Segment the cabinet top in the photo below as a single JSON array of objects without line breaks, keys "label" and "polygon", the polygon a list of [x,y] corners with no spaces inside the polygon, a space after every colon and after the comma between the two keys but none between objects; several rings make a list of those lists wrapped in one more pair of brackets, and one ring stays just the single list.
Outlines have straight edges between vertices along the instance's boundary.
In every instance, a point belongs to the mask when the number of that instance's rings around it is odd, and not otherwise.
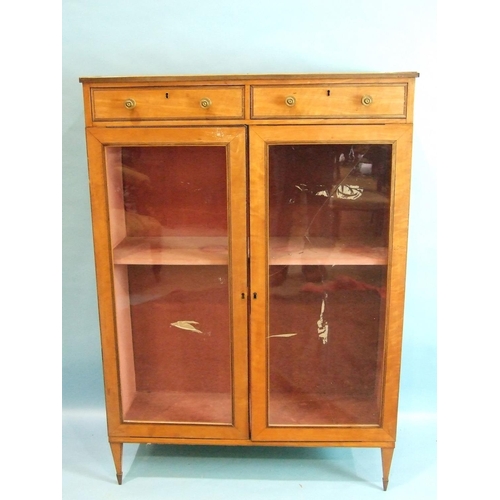
[{"label": "cabinet top", "polygon": [[168,82],[184,80],[194,81],[199,80],[207,81],[236,80],[285,80],[298,79],[317,80],[326,79],[330,80],[337,79],[375,79],[398,78],[415,78],[419,77],[419,72],[396,72],[392,73],[327,73],[305,74],[272,74],[256,75],[252,74],[224,75],[181,75],[177,76],[173,75],[163,76],[123,76],[79,77],[80,83],[129,83],[152,82]]}]

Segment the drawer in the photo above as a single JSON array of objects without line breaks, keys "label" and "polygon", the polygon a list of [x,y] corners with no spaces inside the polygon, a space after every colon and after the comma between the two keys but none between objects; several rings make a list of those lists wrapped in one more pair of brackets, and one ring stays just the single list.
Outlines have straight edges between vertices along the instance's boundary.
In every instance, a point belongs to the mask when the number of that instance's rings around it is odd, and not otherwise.
[{"label": "drawer", "polygon": [[139,88],[92,89],[92,115],[94,121],[139,121],[143,120],[200,119],[229,119],[244,118],[244,94],[243,87],[238,86],[230,87],[226,86],[222,87],[211,86],[201,87],[173,87]]},{"label": "drawer", "polygon": [[327,85],[269,86],[253,86],[251,94],[251,118],[258,119],[287,118],[336,118],[355,119],[378,118],[406,118],[407,84],[383,84],[377,85],[371,84],[363,85],[335,84]]}]

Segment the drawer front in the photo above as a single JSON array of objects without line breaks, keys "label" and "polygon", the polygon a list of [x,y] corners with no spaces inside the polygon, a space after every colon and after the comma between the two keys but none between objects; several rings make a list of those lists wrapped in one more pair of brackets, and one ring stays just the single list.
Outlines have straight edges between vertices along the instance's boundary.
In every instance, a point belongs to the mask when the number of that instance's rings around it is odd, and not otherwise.
[{"label": "drawer front", "polygon": [[174,87],[111,89],[93,89],[92,96],[92,115],[94,121],[126,121],[188,119],[227,119],[244,118],[244,96],[243,87],[219,87],[207,86],[205,87]]},{"label": "drawer front", "polygon": [[251,117],[255,119],[293,118],[335,118],[356,119],[379,118],[406,118],[407,84],[356,85],[340,84],[337,85],[326,85],[280,86],[272,87],[256,86],[252,87],[252,106]]}]

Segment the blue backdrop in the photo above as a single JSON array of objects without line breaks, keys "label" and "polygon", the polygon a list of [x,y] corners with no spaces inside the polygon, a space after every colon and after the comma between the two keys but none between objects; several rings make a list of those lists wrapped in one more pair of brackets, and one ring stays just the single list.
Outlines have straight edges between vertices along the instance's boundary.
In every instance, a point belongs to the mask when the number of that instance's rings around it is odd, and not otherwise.
[{"label": "blue backdrop", "polygon": [[[81,76],[115,76],[138,75],[366,72],[419,71],[416,87],[412,185],[400,410],[404,414],[433,419],[436,409],[436,138],[435,130],[436,111],[436,4],[435,0],[254,0],[245,2],[232,0],[63,0],[63,72],[62,76],[63,208],[63,408],[68,411],[91,410],[103,411],[104,399],[93,255],[81,85],[77,79]],[[104,474],[112,476],[112,464],[109,468]]]}]

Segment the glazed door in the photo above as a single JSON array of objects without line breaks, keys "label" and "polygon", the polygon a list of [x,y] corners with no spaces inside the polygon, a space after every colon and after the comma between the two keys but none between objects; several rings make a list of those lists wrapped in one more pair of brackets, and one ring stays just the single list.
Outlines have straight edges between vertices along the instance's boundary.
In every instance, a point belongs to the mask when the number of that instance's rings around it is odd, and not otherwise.
[{"label": "glazed door", "polygon": [[353,443],[361,439],[378,443],[394,440],[395,431],[406,248],[411,140],[411,126],[309,126],[254,127],[250,133],[251,265],[251,321],[252,439],[259,441],[341,441]]},{"label": "glazed door", "polygon": [[109,220],[94,220],[103,353],[110,436],[196,437],[236,439],[248,437],[247,328],[247,271],[246,206],[240,201],[246,192],[245,128],[241,127],[181,128],[167,129],[89,129],[88,136],[93,213],[100,213],[103,204]]}]

